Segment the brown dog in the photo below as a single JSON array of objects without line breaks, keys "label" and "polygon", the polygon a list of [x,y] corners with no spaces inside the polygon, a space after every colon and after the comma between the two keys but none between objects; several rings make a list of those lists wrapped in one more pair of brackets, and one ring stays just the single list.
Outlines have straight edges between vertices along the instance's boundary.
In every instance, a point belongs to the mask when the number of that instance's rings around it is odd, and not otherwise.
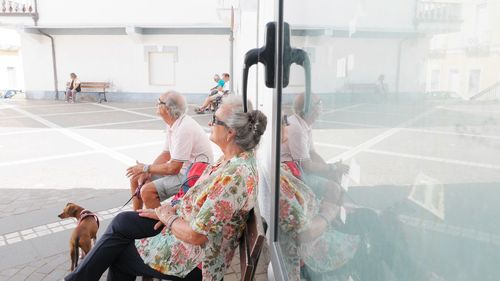
[{"label": "brown dog", "polygon": [[91,247],[95,244],[96,236],[99,226],[99,219],[95,214],[73,203],[68,203],[61,214],[57,216],[62,219],[72,217],[77,218],[77,225],[71,236],[70,241],[71,269],[72,272],[77,266],[79,257],[79,248],[81,248],[83,252],[83,257],[90,251]]}]

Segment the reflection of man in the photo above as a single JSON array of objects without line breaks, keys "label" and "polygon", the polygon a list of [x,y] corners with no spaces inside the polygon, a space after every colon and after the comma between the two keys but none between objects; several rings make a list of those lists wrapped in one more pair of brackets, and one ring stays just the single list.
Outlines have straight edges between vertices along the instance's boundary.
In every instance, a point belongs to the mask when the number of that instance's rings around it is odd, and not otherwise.
[{"label": "reflection of man", "polygon": [[295,98],[293,109],[294,114],[286,118],[289,124],[288,129],[288,137],[287,142],[282,145],[281,154],[281,162],[293,161],[299,164],[303,171],[302,179],[310,186],[321,189],[327,186],[333,186],[338,189],[341,175],[348,171],[348,167],[340,162],[334,163],[328,163],[319,155],[314,146],[312,136],[312,124],[317,120],[321,113],[322,107],[321,99],[314,95],[311,98],[311,107],[306,115],[304,111],[304,94],[301,94]]},{"label": "reflection of man", "polygon": [[382,73],[378,78],[377,81],[377,91],[379,95],[384,101],[387,100],[387,87],[384,81],[385,77]]},{"label": "reflection of man", "polygon": [[174,195],[178,192],[182,179],[189,165],[195,161],[203,161],[212,162],[213,155],[209,139],[205,132],[197,122],[186,114],[186,103],[184,98],[178,93],[171,91],[162,95],[159,99],[157,105],[157,114],[164,120],[167,125],[167,136],[164,148],[160,155],[158,155],[155,161],[150,165],[139,163],[127,169],[127,174],[131,179],[131,191],[133,195],[140,184],[147,182],[140,190],[141,198],[133,197],[133,209],[141,209],[143,202],[147,208],[154,208],[160,206],[160,202]]}]

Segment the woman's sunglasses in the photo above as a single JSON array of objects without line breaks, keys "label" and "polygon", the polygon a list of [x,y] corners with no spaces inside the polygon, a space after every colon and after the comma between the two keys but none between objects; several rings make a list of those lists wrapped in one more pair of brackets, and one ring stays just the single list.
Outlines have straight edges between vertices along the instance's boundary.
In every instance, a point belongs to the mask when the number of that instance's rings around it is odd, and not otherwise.
[{"label": "woman's sunglasses", "polygon": [[212,126],[216,125],[220,125],[225,127],[228,128],[229,128],[227,124],[224,122],[218,119],[217,118],[215,114],[215,112],[212,116],[212,123],[211,121]]}]

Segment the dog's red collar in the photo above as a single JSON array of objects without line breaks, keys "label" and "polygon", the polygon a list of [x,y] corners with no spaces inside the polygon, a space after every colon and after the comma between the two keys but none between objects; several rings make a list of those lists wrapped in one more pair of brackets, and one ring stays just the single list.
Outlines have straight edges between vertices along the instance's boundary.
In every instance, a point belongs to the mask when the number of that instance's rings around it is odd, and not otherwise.
[{"label": "dog's red collar", "polygon": [[84,209],[80,214],[80,218],[78,222],[78,225],[85,219],[89,217],[94,217],[94,218],[96,221],[99,228],[99,224],[100,224],[98,216],[94,213],[88,210]]}]

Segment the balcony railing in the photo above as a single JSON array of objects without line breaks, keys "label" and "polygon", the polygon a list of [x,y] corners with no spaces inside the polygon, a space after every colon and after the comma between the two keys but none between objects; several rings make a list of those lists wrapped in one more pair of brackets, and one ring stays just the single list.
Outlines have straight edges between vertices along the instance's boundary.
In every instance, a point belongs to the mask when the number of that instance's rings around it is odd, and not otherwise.
[{"label": "balcony railing", "polygon": [[37,4],[37,0],[23,0],[19,1],[7,0],[1,0],[0,13],[0,17],[9,17],[18,18],[31,17],[33,20],[36,27],[38,21]]},{"label": "balcony railing", "polygon": [[432,1],[427,1],[418,1],[417,3],[416,20],[419,22],[461,22],[461,10],[462,6],[461,3],[438,2]]},{"label": "balcony railing", "polygon": [[34,1],[12,1],[2,0],[1,7],[1,12],[0,10],[1,15],[26,16],[32,16],[35,12],[35,10]]},{"label": "balcony railing", "polygon": [[475,95],[470,98],[472,100],[500,100],[500,80],[489,87],[481,91]]}]

